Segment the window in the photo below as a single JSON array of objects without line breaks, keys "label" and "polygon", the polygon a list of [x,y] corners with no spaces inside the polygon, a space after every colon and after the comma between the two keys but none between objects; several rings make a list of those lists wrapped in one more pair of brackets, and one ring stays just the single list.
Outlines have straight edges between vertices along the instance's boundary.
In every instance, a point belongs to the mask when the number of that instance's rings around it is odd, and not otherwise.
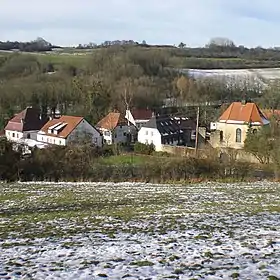
[{"label": "window", "polygon": [[30,139],[30,133],[27,134],[27,139]]},{"label": "window", "polygon": [[95,136],[94,141],[94,143],[97,143],[97,139],[98,140]]},{"label": "window", "polygon": [[60,139],[59,141],[59,145],[63,144],[62,143]]},{"label": "window", "polygon": [[151,132],[151,136],[153,137],[153,132]]},{"label": "window", "polygon": [[223,142],[224,138],[223,133],[223,131],[220,131],[220,142]]},{"label": "window", "polygon": [[237,129],[236,130],[236,141],[237,143],[241,143],[241,129],[239,128]]},{"label": "window", "polygon": [[15,137],[15,133],[12,133],[12,137]]},{"label": "window", "polygon": [[256,134],[257,133],[257,129],[253,129],[253,134]]},{"label": "window", "polygon": [[126,132],[124,132],[123,135],[126,136]]},{"label": "window", "polygon": [[148,131],[146,131],[145,134],[148,135]]}]

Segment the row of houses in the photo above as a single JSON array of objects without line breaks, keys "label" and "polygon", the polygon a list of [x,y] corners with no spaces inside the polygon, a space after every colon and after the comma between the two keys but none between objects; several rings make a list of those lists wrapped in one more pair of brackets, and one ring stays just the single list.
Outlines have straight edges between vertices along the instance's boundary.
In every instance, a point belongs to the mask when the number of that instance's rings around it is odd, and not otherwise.
[{"label": "row of houses", "polygon": [[[94,126],[82,117],[61,115],[53,118],[43,117],[38,109],[29,107],[17,114],[9,121],[5,128],[5,135],[8,140],[30,147],[44,148],[51,145],[59,145],[64,146],[76,141],[82,140],[86,138],[94,144],[100,147],[105,143],[110,144],[129,143],[138,141],[144,144],[154,144],[156,151],[162,151],[164,146],[174,146],[195,147],[196,136],[201,134],[196,133],[196,121],[183,116],[171,116],[154,114],[151,110],[137,109],[131,111],[127,110],[125,115],[118,112],[111,112],[101,120]],[[243,102],[234,102],[224,111],[217,121],[210,123],[209,139],[206,139],[206,133],[204,133],[203,139],[205,144],[215,148],[227,148],[242,149],[246,138],[247,132],[250,127],[257,131],[261,126],[269,124],[269,119],[266,114],[262,112],[256,104]]]},{"label": "row of houses", "polygon": [[141,109],[127,110],[125,115],[115,111],[110,113],[102,119],[94,126],[82,117],[61,115],[51,118],[43,117],[37,108],[28,107],[9,120],[5,128],[5,136],[10,141],[30,147],[44,148],[50,145],[59,145],[64,146],[75,141],[82,140],[86,138],[97,146],[101,146],[105,143],[107,144],[132,143],[137,141],[147,144],[153,144],[158,152],[161,150],[163,145],[174,145],[193,146],[195,138],[195,122],[185,117],[180,117],[162,116],[154,114],[151,110]]}]

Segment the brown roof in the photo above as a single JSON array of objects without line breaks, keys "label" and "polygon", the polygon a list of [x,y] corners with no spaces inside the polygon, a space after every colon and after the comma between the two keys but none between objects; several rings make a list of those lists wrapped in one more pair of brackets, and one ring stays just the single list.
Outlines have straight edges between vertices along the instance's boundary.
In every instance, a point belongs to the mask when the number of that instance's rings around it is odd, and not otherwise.
[{"label": "brown roof", "polygon": [[135,121],[136,120],[147,120],[151,119],[151,118],[153,114],[153,112],[151,110],[147,109],[132,109],[131,113]]},{"label": "brown roof", "polygon": [[102,119],[100,120],[96,126],[99,128],[108,129],[106,130],[111,130],[115,129],[118,125],[126,125],[127,123],[127,121],[121,113],[117,112],[112,112],[110,113]]},{"label": "brown roof", "polygon": [[42,119],[41,117],[40,119],[40,110],[31,107],[27,107],[26,109],[19,113],[14,116],[8,123],[5,128],[5,130],[9,130],[21,132],[28,131],[36,130],[40,130],[42,127],[48,120],[46,117]]},{"label": "brown roof", "polygon": [[264,121],[267,120],[266,116],[262,113],[258,106],[254,103],[248,103],[244,104],[240,102],[233,102],[225,111],[221,116],[220,115],[219,121],[226,121],[224,122],[231,121],[235,121],[249,123],[257,123],[264,124]]},{"label": "brown roof", "polygon": [[[67,138],[69,135],[78,125],[84,118],[82,117],[70,116],[66,116],[64,115],[59,118],[55,119],[53,119],[47,122],[40,131],[44,132],[44,135],[52,136],[54,137]],[[49,134],[48,129],[56,124],[60,124],[58,123],[63,123],[67,124],[66,126],[61,129],[58,133],[59,134],[50,133]]]}]

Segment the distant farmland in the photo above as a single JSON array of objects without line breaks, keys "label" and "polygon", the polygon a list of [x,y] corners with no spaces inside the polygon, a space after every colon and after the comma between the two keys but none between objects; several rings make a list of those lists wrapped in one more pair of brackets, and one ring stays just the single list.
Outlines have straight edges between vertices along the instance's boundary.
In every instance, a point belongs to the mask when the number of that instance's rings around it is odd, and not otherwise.
[{"label": "distant farmland", "polygon": [[247,84],[251,86],[253,85],[257,85],[262,87],[266,87],[269,82],[276,80],[280,78],[280,68],[263,68],[261,69],[210,69],[206,70],[198,69],[180,69],[179,71],[182,73],[188,73],[192,77],[196,79],[205,79],[212,78],[223,81],[227,82],[228,84],[232,83],[233,84]]}]

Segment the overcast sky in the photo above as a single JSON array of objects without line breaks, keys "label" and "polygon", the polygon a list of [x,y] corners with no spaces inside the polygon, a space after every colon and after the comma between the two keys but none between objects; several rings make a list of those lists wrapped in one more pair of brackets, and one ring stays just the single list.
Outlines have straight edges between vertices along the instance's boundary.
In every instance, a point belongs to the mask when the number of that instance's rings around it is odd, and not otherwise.
[{"label": "overcast sky", "polygon": [[26,41],[42,37],[51,43],[65,46],[75,45],[82,43],[94,42],[98,43],[108,40],[114,40],[131,39],[140,42],[144,40],[151,44],[177,44],[182,41],[189,46],[203,46],[213,37],[226,37],[231,39],[238,45],[271,47],[269,46],[280,46],[280,37],[278,33],[280,29],[280,0],[152,0],[50,0],[46,1],[38,0],[0,0],[0,41],[13,40]]}]

